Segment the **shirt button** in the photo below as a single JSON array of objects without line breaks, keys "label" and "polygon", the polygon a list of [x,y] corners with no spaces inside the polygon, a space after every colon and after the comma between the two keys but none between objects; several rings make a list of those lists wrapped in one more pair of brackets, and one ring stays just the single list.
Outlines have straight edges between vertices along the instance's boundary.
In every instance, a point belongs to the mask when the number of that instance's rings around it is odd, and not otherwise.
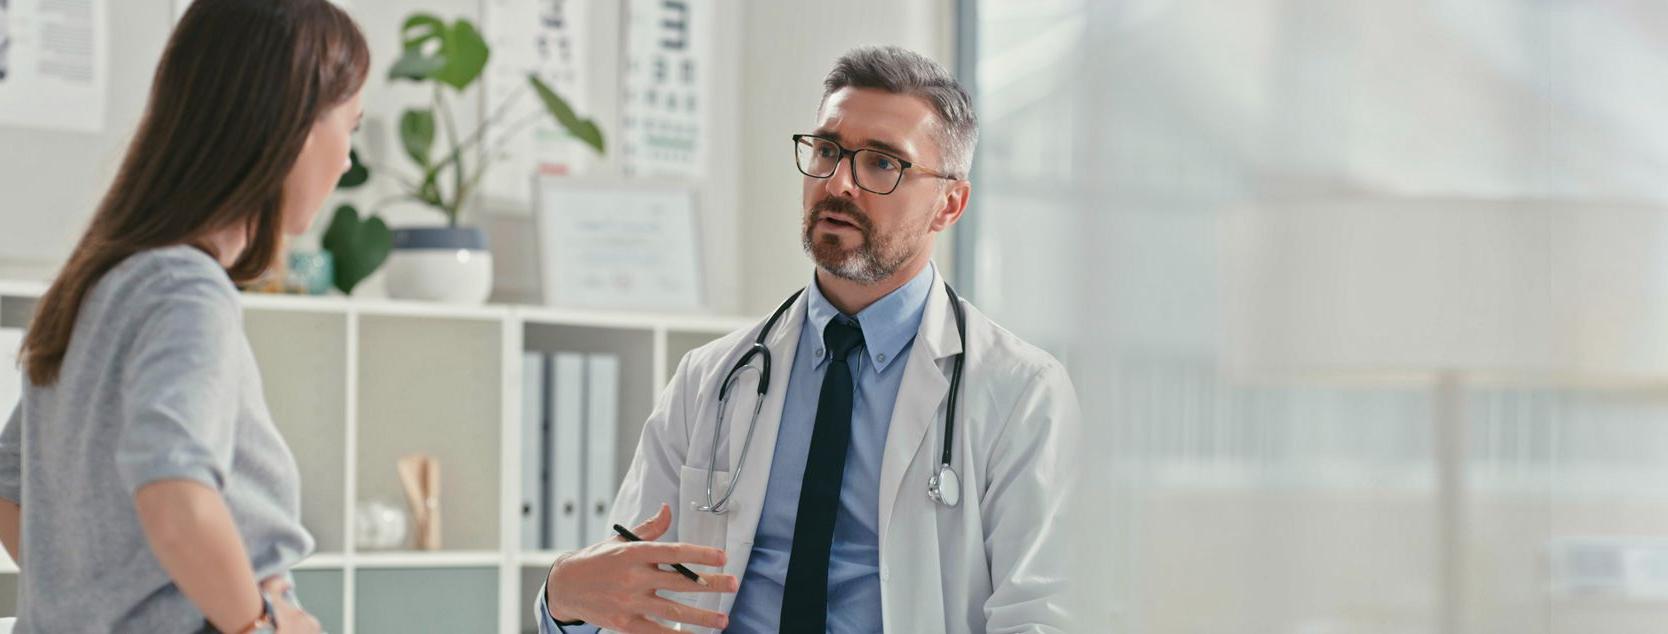
[{"label": "shirt button", "polygon": [[885,363],[887,358],[888,357],[884,354],[879,354],[877,358],[879,363]]},{"label": "shirt button", "polygon": [[819,347],[815,351],[815,355],[820,358],[825,355],[825,350]]}]

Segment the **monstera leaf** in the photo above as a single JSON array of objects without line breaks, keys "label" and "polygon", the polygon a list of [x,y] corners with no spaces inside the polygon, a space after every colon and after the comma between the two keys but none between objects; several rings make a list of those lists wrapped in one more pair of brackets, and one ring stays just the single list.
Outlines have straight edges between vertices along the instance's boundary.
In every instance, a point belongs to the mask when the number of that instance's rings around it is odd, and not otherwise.
[{"label": "monstera leaf", "polygon": [[369,180],[369,169],[360,161],[356,150],[350,150],[350,158],[351,166],[349,170],[343,174],[339,180],[337,187],[343,189],[352,189],[363,185]]},{"label": "monstera leaf", "polygon": [[450,25],[432,14],[422,13],[409,17],[402,29],[403,52],[390,71],[390,78],[416,81],[435,80],[462,91],[480,77],[490,56],[490,49],[475,25],[468,20],[458,19]]},{"label": "monstera leaf", "polygon": [[357,210],[348,204],[337,208],[322,240],[322,247],[332,254],[336,288],[349,295],[355,286],[376,271],[388,257],[392,249],[392,233],[380,217],[371,216],[362,220]]},{"label": "monstera leaf", "polygon": [[430,165],[430,156],[436,133],[436,125],[433,111],[426,109],[408,109],[402,115],[400,122],[400,137],[405,150],[419,165],[425,168]]}]

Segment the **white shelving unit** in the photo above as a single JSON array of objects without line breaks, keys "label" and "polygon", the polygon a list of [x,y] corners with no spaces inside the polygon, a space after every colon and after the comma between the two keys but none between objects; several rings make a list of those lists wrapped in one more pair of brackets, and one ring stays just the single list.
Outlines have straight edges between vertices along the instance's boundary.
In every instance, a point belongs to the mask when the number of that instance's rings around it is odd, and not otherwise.
[{"label": "white shelving unit", "polygon": [[[743,320],[701,316],[583,311],[517,306],[455,307],[417,303],[286,296],[245,295],[245,326],[262,372],[268,405],[299,461],[303,479],[303,521],[318,541],[317,553],[295,568],[300,599],[332,632],[354,634],[393,632],[532,632],[531,601],[556,551],[523,551],[520,542],[521,352],[609,352],[621,358],[617,478],[626,470],[644,420],[683,353],[747,324]],[[420,451],[438,457],[442,474],[442,551],[357,551],[353,544],[355,503],[378,498],[404,507],[393,463],[399,456]],[[24,328],[44,285],[0,282],[0,327]],[[14,613],[15,566],[0,561],[0,615]]]}]

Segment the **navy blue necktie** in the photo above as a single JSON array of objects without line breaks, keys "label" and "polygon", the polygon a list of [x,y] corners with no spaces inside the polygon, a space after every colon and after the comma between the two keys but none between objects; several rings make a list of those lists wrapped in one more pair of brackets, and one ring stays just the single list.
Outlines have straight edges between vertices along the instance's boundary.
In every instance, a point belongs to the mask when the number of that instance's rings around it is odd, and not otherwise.
[{"label": "navy blue necktie", "polygon": [[863,346],[863,336],[859,326],[834,319],[824,328],[824,340],[829,359],[819,398],[812,437],[802,481],[790,558],[785,584],[780,623],[780,632],[822,634],[826,629],[829,562],[836,515],[839,506],[844,467],[851,438],[854,384],[847,358],[852,351]]}]

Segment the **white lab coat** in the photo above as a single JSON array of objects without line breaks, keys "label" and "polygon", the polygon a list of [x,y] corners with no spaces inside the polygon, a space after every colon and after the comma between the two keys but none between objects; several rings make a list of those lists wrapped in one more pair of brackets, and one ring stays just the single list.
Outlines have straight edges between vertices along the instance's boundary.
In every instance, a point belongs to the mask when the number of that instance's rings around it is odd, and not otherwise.
[{"label": "white lab coat", "polygon": [[[1074,389],[1063,367],[1049,355],[1001,329],[965,301],[968,345],[952,459],[962,482],[962,503],[953,509],[930,501],[926,491],[942,450],[943,416],[954,356],[962,350],[948,298],[937,275],[905,371],[886,440],[880,480],[879,550],[883,621],[887,632],[911,634],[938,632],[1082,632],[1066,621],[1067,560],[1077,552],[1060,520],[1076,470],[1072,463],[1081,415]],[[644,520],[668,502],[675,516],[674,527],[663,539],[719,547],[728,552],[724,573],[743,577],[760,517],[788,381],[804,321],[806,299],[803,293],[769,335],[773,377],[740,478],[726,514],[716,515],[692,508],[706,502],[707,466],[718,467],[715,495],[721,495],[742,444],[756,397],[756,374],[749,373],[735,384],[730,413],[720,434],[717,465],[710,465],[719,381],[754,342],[764,321],[691,352],[683,359],[645,428],[614,508],[614,521],[628,526]],[[687,603],[728,613],[736,595],[698,594],[675,597]]]}]

